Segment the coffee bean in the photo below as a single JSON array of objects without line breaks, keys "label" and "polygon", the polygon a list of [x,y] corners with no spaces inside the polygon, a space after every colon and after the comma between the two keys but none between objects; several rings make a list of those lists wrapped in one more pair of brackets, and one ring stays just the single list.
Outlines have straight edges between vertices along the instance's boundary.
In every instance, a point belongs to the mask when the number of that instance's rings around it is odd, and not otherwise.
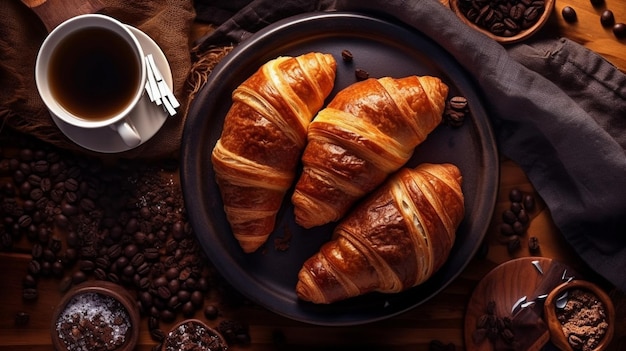
[{"label": "coffee bean", "polygon": [[30,274],[26,274],[23,279],[22,282],[22,286],[25,288],[33,288],[37,286],[37,280],[34,275]]},{"label": "coffee bean", "polygon": [[132,265],[128,264],[130,265],[125,266],[122,271],[123,276],[128,277],[132,277],[135,273],[135,269]]},{"label": "coffee bean", "polygon": [[48,245],[50,250],[55,253],[59,253],[62,248],[62,242],[60,238],[56,237],[52,237],[50,240]]},{"label": "coffee bean", "polygon": [[45,193],[49,192],[52,188],[52,183],[50,179],[51,178],[42,178],[40,182],[39,186],[44,193]]},{"label": "coffee bean", "polygon": [[171,296],[171,292],[167,286],[159,286],[157,289],[157,295],[163,299],[169,299]]},{"label": "coffee bean", "polygon": [[171,280],[179,277],[179,272],[178,268],[174,267],[170,267],[165,273],[165,275],[166,279]]},{"label": "coffee bean", "polygon": [[500,228],[500,233],[505,236],[510,236],[515,234],[512,224],[506,223],[501,223]]},{"label": "coffee bean", "polygon": [[86,275],[83,271],[79,270],[80,271],[76,271],[72,276],[72,283],[76,285],[81,283],[87,280],[87,276]]},{"label": "coffee bean", "polygon": [[507,242],[507,248],[508,252],[512,254],[513,253],[520,249],[521,245],[521,241],[518,236],[514,236],[513,239],[512,239]]},{"label": "coffee bean", "polygon": [[94,270],[95,268],[95,264],[93,261],[89,260],[80,260],[78,264],[79,264],[79,269],[84,272],[90,272]]},{"label": "coffee bean", "polygon": [[34,259],[40,259],[43,253],[43,247],[40,243],[36,242],[38,243],[34,243],[32,247],[31,254]]},{"label": "coffee bean", "polygon": [[523,204],[524,208],[527,212],[533,212],[535,208],[535,200],[533,196],[531,195],[525,195],[523,200]]},{"label": "coffee bean", "polygon": [[198,308],[202,306],[204,302],[204,297],[201,291],[194,291],[191,295],[191,296],[190,300],[192,304]]},{"label": "coffee bean", "polygon": [[144,251],[144,257],[148,260],[155,260],[159,258],[160,256],[159,250],[155,248],[146,248]]},{"label": "coffee bean", "polygon": [[88,213],[95,210],[96,209],[96,205],[94,201],[92,199],[86,198],[82,198],[80,201],[79,206],[81,210],[87,213]]},{"label": "coffee bean", "polygon": [[30,300],[28,301],[36,300],[38,297],[38,290],[35,288],[25,288],[24,290],[23,288],[23,293],[22,295],[24,300]]},{"label": "coffee bean", "polygon": [[603,5],[605,1],[603,0],[590,0],[591,4],[594,6],[599,6]]},{"label": "coffee bean", "polygon": [[107,280],[107,273],[104,269],[100,268],[96,268],[93,272],[96,279],[101,280]]},{"label": "coffee bean", "polygon": [[352,62],[354,58],[353,54],[348,50],[343,49],[341,53],[342,60],[345,62]]},{"label": "coffee bean", "polygon": [[213,320],[217,318],[219,314],[218,308],[214,305],[208,305],[205,307],[203,312],[205,317],[210,320]]},{"label": "coffee bean", "polygon": [[124,256],[130,259],[136,255],[139,251],[139,247],[136,245],[134,244],[130,244],[124,247]]},{"label": "coffee bean", "polygon": [[607,9],[608,10],[603,11],[600,18],[601,24],[604,27],[611,27],[615,24],[615,20],[614,15],[612,11]]},{"label": "coffee bean", "polygon": [[69,203],[63,203],[61,206],[61,213],[66,216],[69,217],[73,216],[79,213],[79,211],[77,207],[72,205]]},{"label": "coffee bean", "polygon": [[56,261],[57,257],[56,258],[56,253],[49,248],[47,248],[42,251],[42,255],[41,258],[43,262],[52,262]]},{"label": "coffee bean", "polygon": [[502,215],[502,216],[504,223],[512,225],[517,219],[517,217],[515,213],[510,209],[509,210],[505,210]]},{"label": "coffee bean", "polygon": [[524,234],[526,230],[526,227],[518,220],[519,221],[515,221],[512,225],[513,229],[513,231],[516,235],[520,235],[520,236]]},{"label": "coffee bean", "polygon": [[140,266],[136,268],[136,273],[140,275],[141,276],[147,276],[150,271],[150,265],[146,262],[145,262],[140,265]]},{"label": "coffee bean", "polygon": [[569,6],[565,6],[562,10],[561,13],[564,20],[569,23],[573,23],[577,21],[577,16],[576,12],[573,8]]},{"label": "coffee bean", "polygon": [[141,279],[140,277],[139,283],[136,285],[141,289],[147,290],[150,286],[150,279],[147,277],[143,277]]},{"label": "coffee bean", "polygon": [[175,320],[176,316],[175,312],[171,310],[167,309],[165,309],[160,312],[160,316],[161,320],[167,323],[173,322]]},{"label": "coffee bean", "polygon": [[168,287],[172,295],[173,295],[177,294],[180,289],[180,281],[176,279],[173,280],[172,280],[168,283]]},{"label": "coffee bean", "polygon": [[517,218],[520,223],[525,226],[529,224],[530,220],[530,218],[525,210],[526,209],[520,209],[519,213],[517,214]]},{"label": "coffee bean", "polygon": [[77,191],[79,187],[79,183],[76,179],[72,178],[68,178],[64,183],[64,187],[66,191],[71,192],[75,192]]},{"label": "coffee bean", "polygon": [[77,193],[75,192],[69,192],[69,191],[64,193],[63,197],[66,202],[70,204],[74,204],[78,201],[79,197]]},{"label": "coffee bean", "polygon": [[185,317],[188,318],[192,317],[195,313],[196,309],[196,307],[191,301],[185,302],[187,303],[182,304],[182,312]]},{"label": "coffee bean", "polygon": [[510,210],[517,216],[523,208],[522,204],[519,202],[511,202],[510,206]]},{"label": "coffee bean", "polygon": [[52,261],[51,272],[55,277],[59,278],[63,276],[64,272],[64,266],[62,262],[58,260],[53,262]]},{"label": "coffee bean", "polygon": [[540,249],[539,241],[538,238],[533,236],[529,238],[528,246],[531,253],[537,253]]},{"label": "coffee bean", "polygon": [[41,264],[38,260],[34,260],[34,259],[30,261],[28,265],[28,272],[34,276],[38,276],[40,274],[41,270]]},{"label": "coffee bean", "polygon": [[624,23],[618,23],[614,25],[612,30],[615,36],[616,37],[620,39],[626,38],[626,24]]},{"label": "coffee bean", "polygon": [[150,335],[153,340],[158,342],[162,342],[165,338],[165,334],[163,330],[156,328],[150,330]]},{"label": "coffee bean", "polygon": [[359,68],[358,67],[355,71],[355,76],[357,81],[361,81],[365,80],[369,78],[369,74],[366,70]]}]

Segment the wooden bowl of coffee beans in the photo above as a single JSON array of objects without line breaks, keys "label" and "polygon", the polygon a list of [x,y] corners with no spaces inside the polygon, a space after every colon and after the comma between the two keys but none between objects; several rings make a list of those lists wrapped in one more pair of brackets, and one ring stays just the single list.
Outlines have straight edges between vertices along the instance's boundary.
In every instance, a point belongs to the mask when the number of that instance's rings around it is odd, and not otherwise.
[{"label": "wooden bowl of coffee beans", "polygon": [[586,350],[603,351],[608,347],[614,334],[615,310],[610,297],[597,285],[585,280],[573,280],[561,284],[552,290],[548,295],[544,303],[544,315],[549,329],[551,342],[562,351]]},{"label": "wooden bowl of coffee beans", "polygon": [[555,0],[449,0],[450,7],[462,21],[472,28],[501,43],[506,44],[519,42],[529,37],[541,29],[548,19],[554,8]]},{"label": "wooden bowl of coffee beans", "polygon": [[226,339],[216,330],[210,327],[205,323],[199,319],[191,318],[180,322],[173,326],[171,330],[166,334],[161,346],[160,351],[173,351],[186,350],[209,351],[224,351],[228,350],[228,345]]}]

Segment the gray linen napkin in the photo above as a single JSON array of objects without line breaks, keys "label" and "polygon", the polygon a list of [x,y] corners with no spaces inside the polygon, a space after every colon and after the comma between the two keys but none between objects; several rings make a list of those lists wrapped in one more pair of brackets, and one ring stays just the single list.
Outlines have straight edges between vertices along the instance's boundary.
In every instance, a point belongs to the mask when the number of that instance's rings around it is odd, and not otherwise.
[{"label": "gray linen napkin", "polygon": [[[543,40],[505,47],[466,26],[448,9],[435,0],[338,0],[334,3],[325,1],[308,3],[300,12],[334,7],[338,10],[369,12],[401,21],[435,40],[454,57],[476,81],[493,124],[500,152],[520,165],[549,208],[556,224],[568,241],[588,265],[622,290],[626,290],[626,213],[626,76],[605,60],[581,46],[566,39]],[[217,35],[202,38],[202,46],[219,45],[224,39],[236,43],[258,29],[258,24],[268,18],[256,11],[261,3],[275,3],[270,0],[255,0],[218,28]],[[300,1],[280,2],[293,13],[297,13]],[[254,23],[250,23],[242,13],[255,14]],[[280,19],[273,16],[270,22]]]}]

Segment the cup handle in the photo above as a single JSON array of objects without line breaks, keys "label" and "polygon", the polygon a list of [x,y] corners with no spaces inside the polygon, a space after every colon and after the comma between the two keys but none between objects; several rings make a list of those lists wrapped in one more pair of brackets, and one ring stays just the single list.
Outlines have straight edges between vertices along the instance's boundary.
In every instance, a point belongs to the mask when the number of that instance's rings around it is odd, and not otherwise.
[{"label": "cup handle", "polygon": [[117,124],[112,125],[113,129],[115,129],[118,133],[126,145],[130,147],[135,147],[139,145],[142,140],[135,127],[127,119]]}]

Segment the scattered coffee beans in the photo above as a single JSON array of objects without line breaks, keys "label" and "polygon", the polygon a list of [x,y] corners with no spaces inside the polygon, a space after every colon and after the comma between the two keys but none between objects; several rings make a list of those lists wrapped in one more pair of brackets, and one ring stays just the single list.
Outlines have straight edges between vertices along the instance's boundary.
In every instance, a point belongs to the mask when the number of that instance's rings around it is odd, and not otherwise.
[{"label": "scattered coffee beans", "polygon": [[480,27],[488,31],[497,36],[508,37],[514,36],[522,31],[531,27],[540,19],[545,10],[545,2],[542,0],[459,0],[459,8],[466,18]]},{"label": "scattered coffee beans", "polygon": [[564,20],[569,23],[573,23],[577,21],[577,14],[574,8],[573,8],[569,6],[565,6],[562,10],[561,13]]},{"label": "scattered coffee beans", "polygon": [[31,260],[25,272],[22,294],[24,300],[37,300],[39,293],[37,287],[39,280],[53,277],[58,278],[60,291],[65,292],[73,285],[92,279],[106,280],[119,284],[137,292],[137,300],[143,315],[172,321],[179,314],[189,315],[202,310],[206,294],[215,282],[222,284],[221,277],[213,275],[187,221],[181,191],[167,173],[176,170],[168,163],[170,170],[164,170],[163,162],[155,165],[149,163],[121,161],[115,168],[107,168],[100,160],[56,150],[48,145],[22,135],[14,136],[2,134],[2,145],[14,145],[16,149],[0,149],[0,250],[12,251],[15,242],[26,240],[31,243]]}]

